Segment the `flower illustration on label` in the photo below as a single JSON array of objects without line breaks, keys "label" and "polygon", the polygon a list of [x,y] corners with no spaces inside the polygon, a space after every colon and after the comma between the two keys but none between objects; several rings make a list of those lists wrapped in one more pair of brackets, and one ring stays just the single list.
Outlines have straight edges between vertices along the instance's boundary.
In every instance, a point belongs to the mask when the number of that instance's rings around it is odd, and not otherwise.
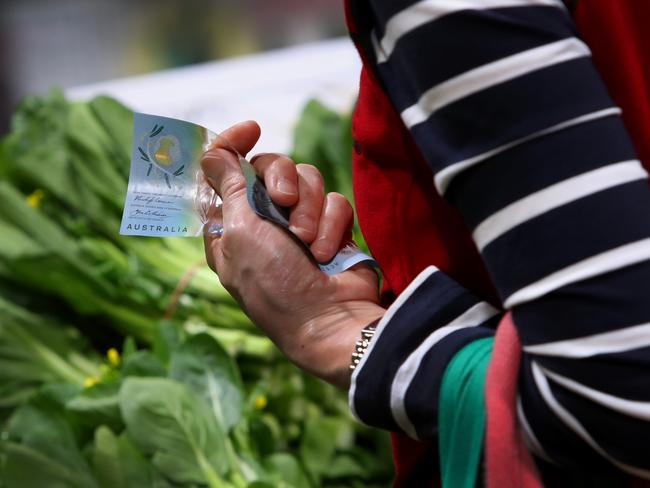
[{"label": "flower illustration on label", "polygon": [[184,172],[185,166],[183,162],[183,154],[180,142],[177,137],[171,134],[163,134],[164,126],[155,124],[151,131],[143,135],[141,139],[141,145],[137,147],[140,154],[140,159],[150,164],[147,170],[147,176],[150,176],[154,167],[163,173],[164,178],[168,188],[171,188],[170,177],[180,177]]}]

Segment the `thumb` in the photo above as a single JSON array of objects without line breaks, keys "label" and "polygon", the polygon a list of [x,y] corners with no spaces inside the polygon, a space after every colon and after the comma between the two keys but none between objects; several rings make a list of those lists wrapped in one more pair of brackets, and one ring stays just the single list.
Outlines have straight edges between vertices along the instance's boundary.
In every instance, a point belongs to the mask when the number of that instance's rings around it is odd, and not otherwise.
[{"label": "thumb", "polygon": [[219,196],[224,200],[246,185],[239,164],[239,154],[244,155],[251,150],[260,137],[260,127],[255,121],[245,121],[235,125],[220,134],[203,156],[201,163],[204,174]]}]

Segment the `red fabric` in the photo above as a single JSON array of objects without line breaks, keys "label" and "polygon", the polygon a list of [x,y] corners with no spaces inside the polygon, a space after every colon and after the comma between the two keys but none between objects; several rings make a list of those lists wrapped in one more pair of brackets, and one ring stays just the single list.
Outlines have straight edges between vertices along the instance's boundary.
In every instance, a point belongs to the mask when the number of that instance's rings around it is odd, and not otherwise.
[{"label": "red fabric", "polygon": [[537,470],[530,454],[523,441],[521,430],[517,422],[516,407],[516,398],[519,366],[521,357],[521,346],[510,312],[504,316],[499,325],[495,339],[492,358],[487,374],[485,399],[487,412],[485,461],[486,467],[485,481],[488,488],[538,488],[542,486]]},{"label": "red fabric", "polygon": [[[382,266],[387,296],[399,294],[422,269],[433,264],[480,297],[498,305],[497,296],[469,233],[457,213],[440,198],[434,189],[431,173],[413,140],[379,84],[367,67],[364,59],[359,96],[353,120],[353,135],[355,140],[354,169],[354,188],[358,219],[372,254]],[[595,63],[602,73],[614,99],[624,110],[624,119],[646,168],[650,168],[650,64],[642,63],[650,49],[650,30],[643,25],[650,17],[650,2],[642,0],[580,0],[576,13],[577,26],[592,49]],[[510,321],[508,327],[498,332],[493,363],[490,367],[486,397],[489,409],[486,454],[488,470],[486,478],[491,487],[535,487],[534,471],[518,433],[515,417],[514,391],[520,352],[519,343]],[[437,486],[437,447],[435,442],[421,443],[394,433],[393,442],[397,488]],[[348,27],[354,40],[356,30],[350,12],[353,0],[345,0]],[[514,469],[527,484],[504,484]],[[637,482],[635,488],[650,486],[644,482]],[[516,455],[517,464],[513,467],[511,453]],[[501,350],[511,361],[501,360]],[[507,432],[502,440],[497,432]],[[363,60],[365,53],[358,49]]]},{"label": "red fabric", "polygon": [[623,118],[641,160],[645,167],[650,170],[650,30],[647,25],[650,20],[650,2],[646,0],[579,0],[574,16],[580,34],[592,51],[592,58],[607,86],[613,99],[623,110]]}]

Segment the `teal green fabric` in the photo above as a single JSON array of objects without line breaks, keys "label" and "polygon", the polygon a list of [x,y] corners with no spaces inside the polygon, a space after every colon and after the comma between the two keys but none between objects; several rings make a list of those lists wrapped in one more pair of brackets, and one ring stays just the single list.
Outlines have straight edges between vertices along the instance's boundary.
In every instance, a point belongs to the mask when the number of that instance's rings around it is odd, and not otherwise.
[{"label": "teal green fabric", "polygon": [[439,396],[439,440],[440,462],[443,488],[475,488],[478,478],[481,460],[486,418],[484,396],[486,375],[493,349],[494,337],[473,341],[457,352],[448,365],[443,376]]}]

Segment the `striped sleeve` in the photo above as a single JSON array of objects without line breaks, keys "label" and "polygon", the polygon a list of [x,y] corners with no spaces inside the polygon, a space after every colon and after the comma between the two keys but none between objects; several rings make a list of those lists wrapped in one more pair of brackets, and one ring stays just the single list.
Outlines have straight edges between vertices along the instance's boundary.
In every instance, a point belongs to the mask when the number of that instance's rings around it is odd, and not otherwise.
[{"label": "striped sleeve", "polygon": [[429,438],[437,432],[437,405],[439,384],[447,364],[455,352],[471,341],[493,335],[495,326],[499,318],[499,310],[479,299],[432,266],[423,271],[398,298],[387,311],[378,325],[368,350],[353,373],[349,395],[353,414],[364,423],[394,431],[402,431],[417,439]]},{"label": "striped sleeve", "polygon": [[[430,166],[437,190],[460,211],[479,249],[506,309],[510,309],[525,349],[520,379],[519,419],[531,448],[539,457],[564,466],[590,466],[650,478],[650,459],[646,454],[650,428],[650,187],[619,114],[592,64],[588,47],[577,37],[570,17],[560,0],[371,0],[357,3],[352,14],[359,18],[361,42],[376,74]],[[438,385],[446,363],[465,343],[490,333],[490,317],[470,312],[480,302],[436,273],[415,282],[384,319],[376,346],[355,376],[349,399],[361,421],[405,432],[417,438],[434,434]],[[428,340],[442,330],[450,332],[442,338]],[[447,287],[457,291],[453,298]]]}]

